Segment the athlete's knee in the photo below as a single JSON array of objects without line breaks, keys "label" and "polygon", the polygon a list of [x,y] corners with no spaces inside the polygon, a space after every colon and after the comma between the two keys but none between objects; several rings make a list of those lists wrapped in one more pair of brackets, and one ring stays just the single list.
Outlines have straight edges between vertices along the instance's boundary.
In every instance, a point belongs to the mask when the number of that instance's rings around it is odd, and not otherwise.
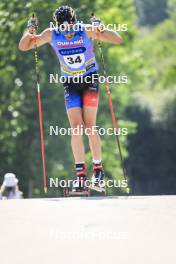
[{"label": "athlete's knee", "polygon": [[86,121],[84,122],[85,128],[87,128],[92,129],[96,126],[94,122],[90,121]]},{"label": "athlete's knee", "polygon": [[80,128],[83,127],[83,120],[74,120],[76,121],[72,121],[71,125],[72,129]]},{"label": "athlete's knee", "polygon": [[87,136],[90,137],[97,135],[97,127],[95,123],[90,121],[86,121],[85,124],[85,131]]}]

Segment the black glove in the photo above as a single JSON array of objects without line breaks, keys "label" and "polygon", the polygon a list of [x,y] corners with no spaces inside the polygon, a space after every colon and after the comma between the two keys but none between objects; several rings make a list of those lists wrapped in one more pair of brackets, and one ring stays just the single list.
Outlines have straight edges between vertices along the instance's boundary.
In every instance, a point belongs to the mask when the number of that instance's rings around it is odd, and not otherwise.
[{"label": "black glove", "polygon": [[102,19],[96,18],[94,15],[91,19],[92,26],[93,25],[96,29],[96,30],[100,32],[105,30],[105,27],[101,20]]},{"label": "black glove", "polygon": [[38,26],[38,20],[34,15],[28,20],[27,27],[28,29],[31,34],[33,34],[36,30],[37,32]]}]

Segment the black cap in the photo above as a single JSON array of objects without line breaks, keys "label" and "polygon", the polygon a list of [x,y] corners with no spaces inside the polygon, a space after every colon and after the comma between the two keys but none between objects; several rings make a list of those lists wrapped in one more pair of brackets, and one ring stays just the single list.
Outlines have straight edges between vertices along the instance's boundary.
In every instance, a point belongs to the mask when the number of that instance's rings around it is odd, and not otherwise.
[{"label": "black cap", "polygon": [[69,23],[70,24],[74,24],[76,21],[76,15],[74,9],[71,8],[73,7],[66,6],[62,6],[55,10],[55,11],[53,15],[54,20],[56,21],[58,25],[60,25],[64,23],[65,21]]}]

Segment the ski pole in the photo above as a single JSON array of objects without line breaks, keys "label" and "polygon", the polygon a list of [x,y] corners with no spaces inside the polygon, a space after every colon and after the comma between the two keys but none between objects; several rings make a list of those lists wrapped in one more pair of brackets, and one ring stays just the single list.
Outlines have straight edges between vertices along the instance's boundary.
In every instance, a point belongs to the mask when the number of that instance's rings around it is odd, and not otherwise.
[{"label": "ski pole", "polygon": [[[35,34],[33,37],[33,41],[35,49],[34,50],[35,68],[36,75],[37,93],[38,104],[39,118],[40,135],[41,147],[41,152],[42,162],[43,180],[43,188],[45,193],[47,192],[46,175],[46,167],[45,154],[44,137],[43,123],[42,106],[40,91],[40,78],[39,74],[38,59],[37,41]],[[32,18],[32,19],[36,19],[33,13]]]},{"label": "ski pole", "polygon": [[[101,59],[103,67],[103,71],[105,78],[105,85],[108,97],[108,100],[110,108],[111,115],[113,127],[114,127],[115,131],[118,131],[117,121],[116,120],[113,107],[113,103],[111,98],[111,94],[109,84],[107,78],[107,74],[105,64],[105,62],[102,49],[101,44],[102,43],[98,42],[98,45]],[[122,154],[120,141],[117,133],[116,135],[116,140],[119,152],[121,164],[124,178],[127,182],[127,176],[126,171],[124,165],[123,155]],[[92,17],[91,22],[98,23],[102,22],[101,21],[101,20],[96,18],[94,15],[94,13],[92,13]]]},{"label": "ski pole", "polygon": [[[108,97],[108,100],[110,108],[111,115],[113,127],[114,127],[115,131],[118,131],[117,121],[116,120],[114,111],[113,107],[113,103],[111,97],[111,93],[109,85],[107,78],[107,74],[105,64],[104,58],[101,45],[99,41],[98,44],[100,54],[103,67],[103,71],[105,78],[105,85]],[[116,140],[119,152],[121,163],[122,168],[123,172],[124,179],[127,180],[126,171],[124,165],[123,154],[122,156],[121,146],[118,134],[116,134]]]}]

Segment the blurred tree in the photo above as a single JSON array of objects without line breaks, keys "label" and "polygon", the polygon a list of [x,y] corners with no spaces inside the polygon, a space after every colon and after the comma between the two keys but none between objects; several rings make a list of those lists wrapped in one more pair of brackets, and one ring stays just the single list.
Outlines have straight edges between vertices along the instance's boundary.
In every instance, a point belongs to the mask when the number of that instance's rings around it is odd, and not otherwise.
[{"label": "blurred tree", "polygon": [[[176,35],[175,30],[175,0],[169,0],[168,11],[166,1],[136,1],[137,11],[141,25],[158,25],[154,27],[140,27],[135,25],[136,18],[134,0],[122,0],[115,2],[111,0],[82,1],[72,0],[68,3],[76,9],[78,16],[78,20],[89,21],[92,12],[103,20],[105,24],[128,24],[128,31],[120,32],[124,39],[124,44],[120,46],[103,44],[103,49],[108,75],[128,75],[128,84],[110,84],[115,113],[118,120],[118,127],[128,127],[128,141],[126,136],[120,136],[123,154],[125,158],[133,194],[170,193],[175,192],[174,162],[170,160],[175,158],[174,154],[175,146],[173,142],[176,130],[174,121],[175,109],[174,101],[170,103],[170,96],[173,96],[175,89],[175,71],[176,67],[175,46]],[[16,173],[20,180],[21,187],[26,195],[32,191],[34,196],[42,196],[42,179],[38,113],[36,94],[34,64],[33,51],[23,53],[18,50],[18,43],[23,31],[25,30],[27,21],[33,12],[37,14],[40,25],[39,32],[46,28],[52,20],[53,11],[60,5],[66,2],[60,1],[55,2],[39,0],[25,1],[14,0],[10,1],[4,0],[0,5],[0,22],[1,26],[0,39],[0,75],[1,79],[0,94],[0,182],[5,172],[12,171]],[[59,64],[51,47],[47,45],[39,49],[39,62],[41,78],[41,90],[43,107],[47,168],[48,177],[63,179],[67,178],[71,179],[73,175],[73,159],[71,151],[69,136],[49,136],[49,125],[64,127],[69,126],[64,106],[63,89],[61,84],[49,84],[49,73],[59,74]],[[122,169],[120,165],[119,156],[114,137],[110,136],[102,136],[103,156],[107,178],[123,179]],[[102,127],[112,127],[108,103],[104,85],[102,83],[98,121],[98,125]],[[56,196],[61,195],[61,189],[56,190],[50,189],[48,196]],[[109,194],[121,194],[127,190],[110,189]],[[86,138],[87,162],[92,161]],[[100,55],[96,51],[96,56],[100,66],[100,74],[102,74]],[[169,12],[169,19],[164,20]],[[88,170],[91,174],[91,165]],[[165,183],[168,176],[167,186]]]},{"label": "blurred tree", "polygon": [[146,25],[153,26],[161,22],[167,18],[168,17],[167,6],[167,0],[159,0],[155,1],[151,0],[135,0],[135,3],[138,16],[138,21],[139,25],[144,26]]},{"label": "blurred tree", "polygon": [[128,150],[129,154],[126,160],[126,164],[128,168],[132,194],[174,194],[176,189],[176,184],[174,160],[176,160],[174,139],[175,135],[175,128],[174,130],[175,119],[174,115],[176,107],[175,103],[176,89],[175,85],[176,81],[175,77],[176,67],[175,63],[176,59],[174,48],[174,44],[176,39],[175,26],[174,20],[165,20],[165,21],[149,31],[143,31],[135,42],[135,46],[132,54],[138,54],[136,65],[137,77],[133,83],[136,89],[133,95],[133,103],[128,106],[126,110],[127,118],[137,123],[136,134],[128,136]]},{"label": "blurred tree", "polygon": [[[48,27],[52,19],[53,11],[65,1],[56,1],[55,3],[48,1],[30,1],[26,4],[24,0],[20,1],[14,0],[10,2],[6,0],[0,4],[0,22],[2,26],[2,30],[0,34],[1,40],[0,54],[1,58],[0,64],[1,68],[0,75],[2,80],[1,85],[0,113],[1,117],[0,146],[0,173],[1,177],[6,172],[10,170],[16,173],[20,180],[25,195],[29,192],[31,196],[31,186],[33,186],[33,191],[36,196],[42,195],[42,176],[40,146],[38,115],[38,110],[36,98],[34,63],[33,51],[23,53],[18,50],[18,43],[23,31],[25,30],[27,21],[34,11],[39,19],[39,32]],[[73,159],[71,151],[69,136],[49,136],[49,125],[56,125],[63,128],[69,126],[64,106],[63,91],[62,84],[49,84],[49,73],[55,74],[59,73],[59,64],[51,47],[47,46],[42,46],[39,51],[39,61],[41,80],[41,91],[43,106],[43,112],[45,136],[46,155],[47,165],[47,173],[48,177],[69,178],[73,177]],[[105,20],[105,23],[112,22],[122,22],[125,20],[130,22],[133,18],[134,13],[131,0],[121,1],[115,4],[111,0],[107,6],[106,1],[91,2],[86,0],[80,2],[72,0],[69,4],[76,9],[79,20],[89,21],[92,12],[94,12]],[[105,166],[108,174],[109,172],[117,177],[122,177],[122,173],[115,149],[109,153],[109,147],[114,146],[114,138],[110,137],[108,141],[103,138]],[[108,111],[100,109],[99,126],[107,126],[111,124],[107,99],[103,92],[101,101]],[[106,62],[108,70],[117,72],[118,66],[116,64],[116,71],[111,63],[111,59],[107,58]],[[120,109],[120,99],[117,100],[119,93],[113,90],[113,98],[118,101]],[[104,50],[105,55],[108,53],[112,45],[105,45]],[[91,159],[90,151],[88,150],[87,160]],[[128,35],[130,39],[133,37],[130,29]],[[114,12],[118,14],[118,20],[113,16]],[[114,46],[114,50],[123,48]],[[126,14],[123,13],[123,8],[126,8]],[[55,195],[52,191],[48,195]],[[99,4],[102,8],[100,13]],[[119,176],[115,173],[119,171]],[[125,45],[127,46],[128,38]],[[97,55],[99,60],[99,53]]]}]

